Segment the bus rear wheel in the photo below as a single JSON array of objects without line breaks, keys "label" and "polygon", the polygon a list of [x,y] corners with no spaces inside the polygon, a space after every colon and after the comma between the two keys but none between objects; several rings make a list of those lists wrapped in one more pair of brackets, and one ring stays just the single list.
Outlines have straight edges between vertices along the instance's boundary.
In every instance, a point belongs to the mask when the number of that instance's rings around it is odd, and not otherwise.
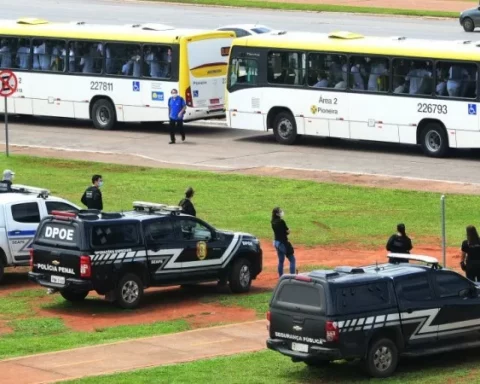
[{"label": "bus rear wheel", "polygon": [[105,130],[109,130],[113,129],[116,123],[116,114],[115,109],[113,105],[109,100],[104,99],[100,99],[95,101],[92,108],[92,120],[95,128]]},{"label": "bus rear wheel", "polygon": [[275,138],[278,142],[282,144],[289,145],[294,144],[298,138],[296,124],[294,117],[290,113],[286,112],[281,112],[274,118],[274,125],[273,129]]},{"label": "bus rear wheel", "polygon": [[424,152],[427,156],[440,158],[441,157],[445,157],[449,149],[448,138],[445,130],[440,124],[436,123],[428,123],[422,131],[421,136],[421,145]]}]

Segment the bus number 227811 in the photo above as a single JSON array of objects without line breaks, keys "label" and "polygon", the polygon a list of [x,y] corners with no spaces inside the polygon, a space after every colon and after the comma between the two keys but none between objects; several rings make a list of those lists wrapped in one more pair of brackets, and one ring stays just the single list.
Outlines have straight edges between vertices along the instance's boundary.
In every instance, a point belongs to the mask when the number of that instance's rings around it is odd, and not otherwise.
[{"label": "bus number 227811", "polygon": [[102,91],[113,91],[113,83],[107,82],[91,81],[90,84],[91,90]]}]

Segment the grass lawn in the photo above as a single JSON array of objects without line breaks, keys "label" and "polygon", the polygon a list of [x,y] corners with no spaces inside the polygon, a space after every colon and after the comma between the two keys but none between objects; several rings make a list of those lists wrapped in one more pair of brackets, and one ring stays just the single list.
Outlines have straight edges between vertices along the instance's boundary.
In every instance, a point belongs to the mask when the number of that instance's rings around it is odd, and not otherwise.
[{"label": "grass lawn", "polygon": [[453,356],[442,356],[434,358],[402,361],[395,376],[388,379],[372,380],[364,375],[358,363],[333,363],[330,367],[323,369],[312,369],[301,363],[293,363],[287,358],[277,353],[269,351],[205,360],[189,363],[99,377],[89,378],[65,382],[69,384],[157,384],[166,383],[170,384],[191,383],[199,384],[217,382],[216,377],[225,383],[234,384],[305,384],[336,383],[349,384],[378,382],[384,384],[440,384],[449,383],[454,379],[456,384],[477,382],[480,353],[470,353],[463,356],[457,354]]},{"label": "grass lawn", "polygon": [[[186,187],[190,185],[196,189],[195,204],[199,216],[216,227],[249,232],[263,239],[270,239],[272,235],[270,224],[271,211],[276,204],[284,208],[294,244],[315,245],[347,243],[382,246],[399,221],[405,222],[417,245],[440,235],[440,195],[433,193],[387,190],[264,177],[234,175],[191,171],[158,169],[20,156],[0,157],[0,167],[13,169],[17,173],[15,183],[46,187],[53,193],[80,205],[80,198],[85,188],[89,185],[92,173],[101,173],[106,181],[103,190],[105,211],[130,210],[133,200],[139,200],[178,204]],[[478,215],[474,207],[480,205],[480,196],[448,195],[447,200],[447,239],[450,245],[458,246],[463,239],[465,225],[478,223]]]},{"label": "grass lawn", "polygon": [[[45,307],[55,306],[55,300],[59,300],[57,296],[48,298],[52,300],[45,301],[45,289],[29,289],[12,293],[6,296],[0,297],[0,320],[14,331],[0,336],[0,359],[31,354],[68,349],[83,346],[107,343],[127,339],[151,336],[184,331],[189,329],[188,323],[184,320],[167,321],[141,325],[127,326],[119,326],[97,329],[93,332],[85,332],[73,331],[66,327],[62,319],[53,317],[42,317],[37,315],[33,309],[33,305],[36,300],[42,299],[44,303],[40,306]],[[109,306],[106,302],[104,307],[108,310]]]},{"label": "grass lawn", "polygon": [[[247,8],[254,8],[293,11],[326,12],[356,13],[369,14],[398,15],[423,17],[421,16],[436,17],[458,18],[459,12],[440,11],[430,10],[400,9],[392,8],[366,7],[327,4],[311,4],[274,2],[264,2],[256,0],[238,0],[234,1],[230,0],[149,0],[164,3],[176,3],[198,5],[223,6],[229,6]],[[472,0],[472,8],[475,1]]]}]

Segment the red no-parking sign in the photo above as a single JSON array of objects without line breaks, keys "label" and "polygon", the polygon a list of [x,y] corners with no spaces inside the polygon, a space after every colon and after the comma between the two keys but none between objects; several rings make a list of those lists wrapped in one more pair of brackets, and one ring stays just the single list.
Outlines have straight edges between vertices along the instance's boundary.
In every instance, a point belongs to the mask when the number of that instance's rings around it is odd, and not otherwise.
[{"label": "red no-parking sign", "polygon": [[2,70],[4,71],[0,71],[1,87],[0,92],[0,96],[7,97],[8,97],[14,94],[17,90],[18,84],[18,80],[15,74],[11,71],[7,70]]}]

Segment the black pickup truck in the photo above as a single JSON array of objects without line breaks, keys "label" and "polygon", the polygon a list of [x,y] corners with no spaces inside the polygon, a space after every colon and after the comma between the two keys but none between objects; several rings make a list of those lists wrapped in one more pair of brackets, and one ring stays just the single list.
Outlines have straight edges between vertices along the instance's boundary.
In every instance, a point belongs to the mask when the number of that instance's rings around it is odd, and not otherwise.
[{"label": "black pickup truck", "polygon": [[249,291],[252,281],[262,272],[262,251],[258,239],[251,235],[218,230],[200,219],[179,213],[179,208],[152,203],[135,202],[133,211],[118,213],[103,213],[98,211],[54,212],[41,221],[32,246],[29,279],[54,291],[59,291],[64,298],[71,301],[82,301],[92,289],[124,308],[134,308],[138,306],[145,288],[152,286],[190,285],[204,282],[219,281],[228,283],[232,292],[241,293]]}]

